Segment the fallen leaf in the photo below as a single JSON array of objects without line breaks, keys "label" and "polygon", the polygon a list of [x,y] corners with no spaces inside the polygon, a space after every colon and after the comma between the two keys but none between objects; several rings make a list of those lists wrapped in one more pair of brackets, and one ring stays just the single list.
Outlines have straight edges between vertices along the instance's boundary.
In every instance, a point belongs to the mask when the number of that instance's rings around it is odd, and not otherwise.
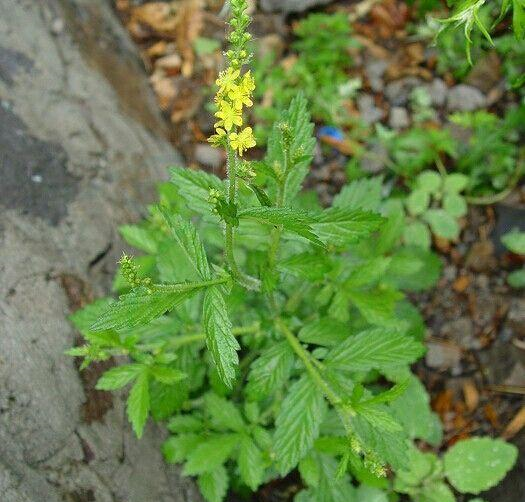
[{"label": "fallen leaf", "polygon": [[502,438],[508,440],[515,436],[525,425],[525,404],[509,423],[501,435]]},{"label": "fallen leaf", "polygon": [[469,285],[470,283],[470,277],[466,275],[460,275],[454,282],[452,286],[455,292],[461,293],[465,291]]},{"label": "fallen leaf", "polygon": [[463,393],[466,407],[469,412],[473,412],[477,407],[479,403],[479,393],[473,381],[470,379],[463,382]]}]

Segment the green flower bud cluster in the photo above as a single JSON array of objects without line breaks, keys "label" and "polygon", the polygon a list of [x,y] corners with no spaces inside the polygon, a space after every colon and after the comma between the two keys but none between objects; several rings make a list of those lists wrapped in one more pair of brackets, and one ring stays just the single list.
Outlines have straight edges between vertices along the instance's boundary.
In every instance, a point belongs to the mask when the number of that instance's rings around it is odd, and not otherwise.
[{"label": "green flower bud cluster", "polygon": [[152,282],[151,278],[140,278],[139,275],[138,269],[132,257],[125,254],[124,253],[119,262],[121,268],[121,272],[126,281],[130,284],[132,288],[136,288],[141,286],[145,287],[150,290]]},{"label": "green flower bud cluster", "polygon": [[247,48],[247,44],[251,39],[251,35],[246,31],[251,22],[251,18],[246,12],[248,5],[247,0],[231,0],[230,5],[232,12],[230,23],[232,30],[228,38],[231,48],[225,53],[228,59],[232,68],[239,69],[250,61],[252,55]]}]

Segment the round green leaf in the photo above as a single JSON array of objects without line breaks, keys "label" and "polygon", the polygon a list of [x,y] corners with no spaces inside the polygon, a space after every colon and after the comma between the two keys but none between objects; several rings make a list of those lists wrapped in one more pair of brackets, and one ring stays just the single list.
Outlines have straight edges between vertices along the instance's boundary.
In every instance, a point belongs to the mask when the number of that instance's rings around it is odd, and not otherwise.
[{"label": "round green leaf", "polygon": [[406,205],[409,213],[415,216],[423,213],[428,208],[430,201],[430,193],[423,189],[416,189],[407,197],[406,201]]},{"label": "round green leaf", "polygon": [[431,235],[429,229],[427,225],[419,221],[416,221],[409,224],[404,228],[403,233],[403,238],[406,245],[411,246],[415,246],[420,247],[426,250],[430,250],[431,240]]},{"label": "round green leaf", "polygon": [[450,488],[444,483],[438,481],[423,487],[420,497],[417,500],[420,502],[455,502],[456,498]]},{"label": "round green leaf", "polygon": [[444,195],[443,203],[443,207],[445,211],[454,217],[458,218],[464,216],[467,212],[467,204],[464,198],[456,193],[448,193]]},{"label": "round green leaf", "polygon": [[444,184],[444,191],[450,193],[454,193],[458,194],[465,189],[467,185],[469,180],[468,176],[458,173],[453,173],[445,177]]},{"label": "round green leaf", "polygon": [[459,235],[459,226],[454,217],[442,209],[430,209],[424,214],[424,218],[429,224],[433,233],[440,237],[451,240],[456,239]]},{"label": "round green leaf", "polygon": [[504,235],[501,239],[503,243],[508,249],[514,253],[519,254],[525,254],[525,232],[521,232],[515,230],[511,232]]},{"label": "round green leaf", "polygon": [[421,189],[434,194],[439,192],[441,185],[442,181],[441,176],[436,172],[427,170],[420,173],[417,178],[417,186]]},{"label": "round green leaf", "polygon": [[524,288],[525,286],[525,269],[521,269],[510,273],[508,276],[508,282],[511,287],[516,288]]},{"label": "round green leaf", "polygon": [[485,438],[474,438],[458,442],[445,454],[444,461],[445,473],[450,483],[460,492],[478,494],[498,484],[513,466],[517,458],[518,452],[515,446],[498,439]]}]

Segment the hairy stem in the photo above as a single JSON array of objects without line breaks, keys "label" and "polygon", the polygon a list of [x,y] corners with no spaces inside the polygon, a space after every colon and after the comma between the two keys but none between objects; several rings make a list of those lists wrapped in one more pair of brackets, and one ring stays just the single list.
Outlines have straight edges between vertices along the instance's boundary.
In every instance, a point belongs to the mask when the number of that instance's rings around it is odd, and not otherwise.
[{"label": "hairy stem", "polygon": [[[251,290],[260,290],[260,281],[253,277],[247,275],[242,272],[238,266],[234,254],[235,231],[233,226],[226,222],[225,235],[225,257],[234,279],[242,286]],[[236,172],[237,162],[237,158],[235,153],[231,146],[227,146],[227,153],[228,181],[228,201],[232,204],[236,204],[237,188]]]},{"label": "hairy stem", "polygon": [[321,389],[330,403],[335,407],[341,405],[341,399],[330,387],[324,379],[313,361],[311,354],[302,346],[300,342],[292,332],[279,317],[276,321],[276,325],[279,330],[283,334],[294,351],[301,360],[310,376]]}]

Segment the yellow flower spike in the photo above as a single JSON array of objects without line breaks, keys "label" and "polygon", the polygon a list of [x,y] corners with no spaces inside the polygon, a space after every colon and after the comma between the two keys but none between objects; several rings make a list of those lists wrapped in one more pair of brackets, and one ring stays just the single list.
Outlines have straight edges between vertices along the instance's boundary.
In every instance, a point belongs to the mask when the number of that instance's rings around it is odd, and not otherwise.
[{"label": "yellow flower spike", "polygon": [[233,149],[237,150],[240,156],[242,156],[245,150],[256,146],[256,142],[254,137],[253,132],[251,127],[247,127],[239,133],[231,133],[229,136],[230,144]]},{"label": "yellow flower spike", "polygon": [[233,103],[235,110],[242,110],[243,105],[248,106],[246,107],[251,107],[253,104],[250,93],[245,92],[242,86],[235,86],[228,94],[228,96]]},{"label": "yellow flower spike", "polygon": [[240,70],[234,70],[231,66],[224,71],[220,73],[218,79],[216,80],[216,84],[219,88],[218,94],[226,94],[236,86],[236,82],[240,75]]},{"label": "yellow flower spike", "polygon": [[231,104],[224,100],[219,103],[219,109],[215,114],[215,116],[221,119],[219,124],[223,126],[227,133],[230,131],[234,125],[239,127],[242,126],[242,115],[240,111],[235,109]]}]

